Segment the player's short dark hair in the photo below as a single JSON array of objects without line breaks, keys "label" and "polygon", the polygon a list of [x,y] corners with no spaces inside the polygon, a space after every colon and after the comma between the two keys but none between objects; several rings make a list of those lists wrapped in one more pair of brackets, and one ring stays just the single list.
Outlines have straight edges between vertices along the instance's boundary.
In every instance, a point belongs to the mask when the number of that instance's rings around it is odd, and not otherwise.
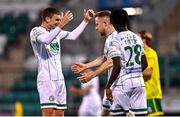
[{"label": "player's short dark hair", "polygon": [[104,17],[105,16],[110,17],[111,11],[107,10],[103,10],[98,12],[95,14],[95,17]]},{"label": "player's short dark hair", "polygon": [[111,16],[110,14],[110,19],[111,25],[112,23],[115,28],[115,26],[118,27],[127,26],[129,21],[128,15],[126,11],[122,9],[120,9],[112,11]]},{"label": "player's short dark hair", "polygon": [[43,10],[41,16],[42,20],[44,21],[46,17],[50,17],[50,18],[55,14],[60,14],[60,13],[57,9],[53,8],[47,8]]},{"label": "player's short dark hair", "polygon": [[151,33],[146,31],[147,30],[141,30],[143,31],[139,31],[138,33],[142,39],[145,39],[146,44],[151,47],[152,43],[152,34]]}]

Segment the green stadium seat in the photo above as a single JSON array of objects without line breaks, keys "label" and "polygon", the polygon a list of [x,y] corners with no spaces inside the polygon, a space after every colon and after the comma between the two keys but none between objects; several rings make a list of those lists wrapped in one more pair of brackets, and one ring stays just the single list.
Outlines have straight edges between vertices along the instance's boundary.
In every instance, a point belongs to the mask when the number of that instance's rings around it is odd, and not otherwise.
[{"label": "green stadium seat", "polygon": [[33,91],[34,92],[16,92],[14,93],[16,101],[27,102],[38,102],[39,101],[39,97],[37,92]]},{"label": "green stadium seat", "polygon": [[3,103],[14,103],[15,102],[15,98],[13,94],[10,92],[9,92],[5,94],[0,96],[0,101],[1,105]]},{"label": "green stadium seat", "polygon": [[162,75],[165,71],[165,60],[166,58],[162,56],[159,56],[158,60],[159,58],[159,64],[160,72]]},{"label": "green stadium seat", "polygon": [[23,80],[29,80],[33,79],[36,80],[37,75],[37,71],[25,71],[23,76]]},{"label": "green stadium seat", "polygon": [[[14,104],[1,104],[0,108],[0,112],[3,113],[8,113],[8,117],[9,116],[13,113],[11,112],[14,112],[14,107],[15,109]],[[1,116],[2,116],[2,115],[1,114]]]},{"label": "green stadium seat", "polygon": [[23,103],[24,112],[24,116],[41,116],[41,113],[40,104],[36,102],[37,103]]},{"label": "green stadium seat", "polygon": [[179,86],[180,86],[180,77],[172,77],[171,75],[170,80],[170,85],[174,87]]},{"label": "green stadium seat", "polygon": [[14,87],[13,90],[14,91],[16,92],[21,91],[28,91],[26,92],[30,91],[35,90],[37,89],[37,85],[36,80],[35,82],[32,78],[32,80],[24,81],[26,80],[18,81],[16,82]]},{"label": "green stadium seat", "polygon": [[28,14],[26,13],[21,13],[17,18],[16,16],[15,23],[16,29],[16,33],[25,33],[26,31],[29,20]]},{"label": "green stadium seat", "polygon": [[6,14],[2,17],[2,21],[5,23],[9,23],[12,24],[14,21],[14,17],[12,13],[8,13]]},{"label": "green stadium seat", "polygon": [[171,74],[179,74],[180,68],[180,56],[175,56],[171,58],[170,59],[169,63],[170,69]]},{"label": "green stadium seat", "polygon": [[170,60],[169,64],[172,65],[178,65],[176,64],[180,65],[180,56],[173,56],[175,57],[171,57]]},{"label": "green stadium seat", "polygon": [[10,45],[15,43],[16,42],[16,38],[14,33],[7,33],[8,44],[10,44]]}]

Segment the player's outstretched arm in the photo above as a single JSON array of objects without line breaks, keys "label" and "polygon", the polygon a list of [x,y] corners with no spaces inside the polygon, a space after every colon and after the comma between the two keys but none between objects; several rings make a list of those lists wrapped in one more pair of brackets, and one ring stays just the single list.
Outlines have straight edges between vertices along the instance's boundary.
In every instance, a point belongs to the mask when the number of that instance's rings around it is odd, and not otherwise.
[{"label": "player's outstretched arm", "polygon": [[84,20],[87,22],[89,22],[95,15],[94,11],[91,9],[87,9],[89,10],[84,9]]},{"label": "player's outstretched arm", "polygon": [[113,66],[113,64],[112,59],[108,59],[103,63],[94,71],[87,72],[81,73],[81,76],[79,77],[78,78],[79,81],[83,83],[86,83],[95,77],[100,75]]},{"label": "player's outstretched arm", "polygon": [[84,30],[87,25],[92,18],[93,18],[95,13],[94,12],[92,9],[87,9],[89,10],[85,10],[84,13],[84,19],[79,26],[72,31],[73,32],[68,32],[68,35],[64,38],[67,39],[72,40],[76,40]]},{"label": "player's outstretched arm", "polygon": [[95,77],[100,75],[113,66],[113,62],[111,58],[109,58],[104,62],[94,71],[94,76],[95,74],[94,78]]},{"label": "player's outstretched arm", "polygon": [[82,75],[76,78],[82,83],[86,83],[92,79],[93,79],[95,75],[94,76],[94,71],[90,70],[87,71],[89,72],[85,71],[79,74]]},{"label": "player's outstretched arm", "polygon": [[79,73],[85,70],[86,69],[101,65],[102,64],[104,60],[103,57],[99,57],[94,60],[90,62],[85,64],[83,63],[77,63],[71,66],[71,70],[76,73]]}]

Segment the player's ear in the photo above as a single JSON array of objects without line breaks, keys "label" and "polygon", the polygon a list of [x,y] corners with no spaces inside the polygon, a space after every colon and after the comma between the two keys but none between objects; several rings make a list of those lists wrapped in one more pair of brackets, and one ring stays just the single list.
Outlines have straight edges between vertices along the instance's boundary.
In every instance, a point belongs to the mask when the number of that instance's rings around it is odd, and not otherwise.
[{"label": "player's ear", "polygon": [[45,21],[50,22],[50,17],[46,17],[45,20]]}]

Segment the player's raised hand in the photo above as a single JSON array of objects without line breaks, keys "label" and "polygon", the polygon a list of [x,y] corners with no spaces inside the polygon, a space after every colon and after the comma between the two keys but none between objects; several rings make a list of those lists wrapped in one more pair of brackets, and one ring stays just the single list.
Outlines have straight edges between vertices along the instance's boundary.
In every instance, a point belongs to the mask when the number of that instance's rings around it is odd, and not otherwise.
[{"label": "player's raised hand", "polygon": [[71,66],[71,70],[75,73],[79,73],[86,69],[87,69],[87,65],[82,63],[77,63]]},{"label": "player's raised hand", "polygon": [[94,71],[93,71],[89,69],[85,70],[83,73],[79,73],[82,75],[76,78],[82,83],[86,83],[95,77]]},{"label": "player's raised hand", "polygon": [[61,17],[61,21],[59,25],[60,28],[62,28],[66,25],[73,19],[73,15],[72,12],[70,12],[69,10],[64,14],[62,11],[60,15]]},{"label": "player's raised hand", "polygon": [[84,9],[84,20],[88,22],[92,19],[95,15],[94,11],[91,9],[87,9],[89,10]]}]

